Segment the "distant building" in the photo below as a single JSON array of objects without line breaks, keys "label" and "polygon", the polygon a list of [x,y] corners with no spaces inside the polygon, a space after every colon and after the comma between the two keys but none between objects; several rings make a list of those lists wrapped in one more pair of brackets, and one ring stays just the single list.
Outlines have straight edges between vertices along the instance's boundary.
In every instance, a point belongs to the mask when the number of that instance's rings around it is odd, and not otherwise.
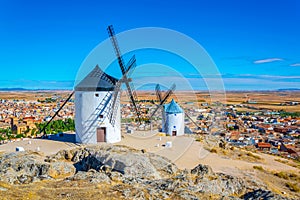
[{"label": "distant building", "polygon": [[264,151],[270,151],[270,150],[272,146],[270,143],[259,142],[259,144],[258,142],[256,146],[259,150]]},{"label": "distant building", "polygon": [[12,117],[11,120],[10,128],[11,128],[13,134],[24,134],[26,133],[28,137],[30,134],[30,130],[31,130],[37,127],[35,126],[34,121],[34,117],[25,117],[23,120],[19,121],[16,117]]}]

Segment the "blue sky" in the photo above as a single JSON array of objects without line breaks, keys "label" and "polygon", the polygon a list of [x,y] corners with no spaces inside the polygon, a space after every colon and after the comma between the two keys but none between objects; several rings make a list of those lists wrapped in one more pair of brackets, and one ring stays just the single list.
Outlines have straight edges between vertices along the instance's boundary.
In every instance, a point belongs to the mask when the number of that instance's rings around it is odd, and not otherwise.
[{"label": "blue sky", "polygon": [[215,0],[207,1],[201,0],[181,1],[177,0],[103,1],[90,0],[84,1],[75,0],[71,1],[37,1],[0,0],[0,64],[1,68],[0,79],[0,87],[53,88],[71,88],[78,69],[85,58],[94,47],[108,37],[106,29],[108,25],[113,24],[116,32],[120,32],[139,27],[162,27],[172,29],[183,33],[191,37],[203,46],[215,62],[223,78],[226,89],[231,90],[241,89],[246,90],[292,88],[300,88],[300,0],[278,0],[274,1],[266,0]]}]

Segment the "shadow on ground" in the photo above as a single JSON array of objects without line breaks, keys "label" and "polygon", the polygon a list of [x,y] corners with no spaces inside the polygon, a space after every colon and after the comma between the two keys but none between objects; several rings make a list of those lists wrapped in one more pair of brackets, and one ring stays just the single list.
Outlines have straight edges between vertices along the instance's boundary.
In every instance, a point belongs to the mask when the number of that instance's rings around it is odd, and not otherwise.
[{"label": "shadow on ground", "polygon": [[56,134],[43,136],[37,139],[45,139],[54,141],[67,142],[72,143],[76,143],[75,134],[73,133],[60,133]]}]

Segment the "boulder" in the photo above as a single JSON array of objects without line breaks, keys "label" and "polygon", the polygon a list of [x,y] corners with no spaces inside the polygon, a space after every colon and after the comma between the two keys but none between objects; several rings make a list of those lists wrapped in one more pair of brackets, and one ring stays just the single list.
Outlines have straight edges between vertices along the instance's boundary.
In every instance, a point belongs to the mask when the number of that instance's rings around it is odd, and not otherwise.
[{"label": "boulder", "polygon": [[145,152],[137,151],[137,150],[122,146],[117,146],[109,145],[103,144],[105,145],[93,146],[89,146],[71,150],[69,151],[65,150],[61,151],[54,155],[47,158],[47,160],[69,160],[73,161],[77,171],[87,171],[91,169],[95,169],[97,171],[102,171],[104,170],[107,174],[111,171],[115,171],[121,173],[125,177],[129,177],[148,179],[158,179],[174,173],[178,170],[176,166],[169,160],[163,157],[153,154]]},{"label": "boulder", "polygon": [[56,178],[64,178],[73,175],[75,172],[75,167],[71,163],[61,162],[57,162],[49,163],[44,161],[42,155],[36,154],[32,152],[16,152],[2,155],[0,159],[0,180],[12,184],[25,184],[45,179]]},{"label": "boulder", "polygon": [[198,164],[200,165],[198,165],[194,168],[191,170],[191,174],[192,174],[202,177],[205,175],[212,174],[212,170],[210,166],[206,165]]},{"label": "boulder", "polygon": [[285,198],[279,195],[275,194],[270,191],[261,189],[257,189],[257,190],[252,191],[245,194],[244,197],[245,200],[254,200],[258,199],[269,200],[285,200],[288,198]]},{"label": "boulder", "polygon": [[76,170],[72,163],[60,162],[54,162],[56,163],[51,163],[50,167],[47,174],[52,178],[57,179],[59,179],[69,177],[75,174]]},{"label": "boulder", "polygon": [[111,181],[109,177],[104,173],[95,171],[96,170],[90,170],[87,172],[81,171],[77,172],[74,176],[67,178],[67,180],[77,181],[80,180],[86,180],[92,183],[111,183]]}]

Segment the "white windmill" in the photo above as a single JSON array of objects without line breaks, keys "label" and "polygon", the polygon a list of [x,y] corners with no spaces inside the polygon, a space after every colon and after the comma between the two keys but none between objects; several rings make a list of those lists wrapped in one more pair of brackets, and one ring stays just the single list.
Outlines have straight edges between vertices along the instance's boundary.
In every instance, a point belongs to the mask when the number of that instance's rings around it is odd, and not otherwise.
[{"label": "white windmill", "polygon": [[117,79],[103,72],[97,65],[81,82],[76,85],[75,90],[75,116],[76,138],[76,142],[81,143],[90,143],[94,144],[98,142],[104,142],[113,143],[121,141],[120,120],[120,107],[118,104],[113,110],[112,107],[114,101],[118,102],[120,98],[118,92],[119,88],[119,83]]},{"label": "white windmill", "polygon": [[137,97],[132,85],[129,80],[128,73],[131,72],[136,65],[136,60],[134,55],[125,67],[112,26],[108,26],[108,32],[110,37],[115,51],[123,77],[119,80],[105,73],[97,65],[75,88],[75,110],[76,142],[83,143],[93,143],[102,142],[113,143],[121,141],[120,98],[121,83],[126,84],[127,91],[134,109],[137,115],[138,121],[140,121],[140,116],[136,101]]},{"label": "white windmill", "polygon": [[75,118],[76,142],[81,143],[93,143],[102,142],[113,143],[121,141],[120,99],[120,95],[121,85],[124,83],[133,108],[137,116],[137,120],[141,122],[139,109],[137,105],[137,96],[133,86],[129,78],[129,73],[131,73],[136,66],[136,61],[135,56],[132,57],[126,66],[125,66],[115,35],[114,31],[112,26],[108,26],[108,32],[114,48],[122,74],[122,78],[119,80],[107,74],[100,69],[98,65],[83,79],[75,86],[75,91],[73,91],[66,100],[49,121],[39,132],[46,134],[46,128],[71,98],[75,92]]},{"label": "white windmill", "polygon": [[165,94],[163,98],[162,93],[159,84],[157,84],[155,89],[156,93],[159,103],[153,113],[151,114],[150,119],[152,119],[155,114],[158,110],[160,107],[162,110],[162,132],[164,132],[168,135],[173,136],[179,136],[184,134],[185,132],[185,126],[184,122],[185,116],[199,129],[200,128],[196,122],[182,109],[178,103],[177,104],[173,98],[169,104],[164,104],[167,100],[173,93],[176,87],[174,83],[171,87]]},{"label": "white windmill", "polygon": [[174,99],[172,99],[172,101],[168,104],[166,104],[162,107],[164,107],[163,112],[163,123],[164,125],[162,129],[162,132],[164,132],[168,135],[173,136],[177,136],[184,135],[185,126],[184,121],[185,116],[184,113],[183,109],[176,103]]}]

